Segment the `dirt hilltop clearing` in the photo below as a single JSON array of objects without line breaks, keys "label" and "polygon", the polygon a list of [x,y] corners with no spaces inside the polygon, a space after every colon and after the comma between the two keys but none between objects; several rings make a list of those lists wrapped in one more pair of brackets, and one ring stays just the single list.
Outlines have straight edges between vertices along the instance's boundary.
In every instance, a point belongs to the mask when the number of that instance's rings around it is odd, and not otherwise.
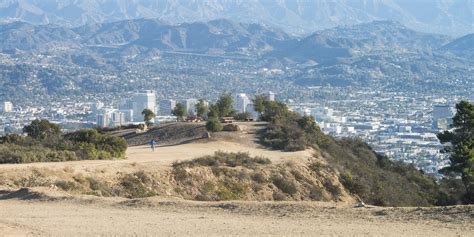
[{"label": "dirt hilltop clearing", "polygon": [[386,208],[380,207],[362,208],[325,202],[200,202],[156,197],[141,199],[101,198],[90,196],[73,196],[57,193],[48,189],[29,189],[7,194],[3,193],[0,198],[8,198],[0,201],[0,232],[2,236],[40,235],[51,236],[81,236],[102,235],[143,236],[155,235],[174,236],[324,236],[474,236],[473,215],[474,208],[467,206],[432,208]]},{"label": "dirt hilltop clearing", "polygon": [[[216,151],[235,152],[246,152],[253,156],[263,156],[277,163],[286,161],[311,158],[313,155],[313,151],[309,150],[297,152],[285,152],[267,149],[257,143],[256,133],[261,127],[261,123],[244,123],[239,125],[244,129],[239,132],[221,132],[214,134],[212,138],[202,138],[206,132],[202,124],[185,123],[181,124],[170,124],[151,129],[149,132],[142,134],[135,134],[134,130],[120,131],[116,133],[126,138],[128,143],[133,143],[127,150],[125,160],[94,160],[63,162],[51,162],[20,164],[6,164],[0,165],[0,171],[19,170],[38,168],[49,168],[53,169],[72,168],[79,172],[103,168],[110,169],[115,168],[117,169],[126,168],[131,165],[136,166],[151,167],[165,169],[169,168],[173,162],[189,160],[207,155],[213,155]],[[153,153],[148,145],[145,145],[153,138],[158,141],[157,147]],[[190,136],[184,136],[183,133],[184,133]]]},{"label": "dirt hilltop clearing", "polygon": [[[16,164],[0,165],[0,236],[95,236],[99,235],[142,236],[350,236],[474,236],[474,206],[434,207],[421,208],[413,207],[394,208],[388,207],[357,207],[357,200],[343,189],[335,174],[315,150],[288,152],[268,150],[258,144],[256,135],[261,127],[262,123],[240,123],[242,131],[214,133],[211,139],[205,138],[203,124],[164,125],[137,136],[132,130],[116,132],[133,145],[128,148],[125,160],[102,160],[50,163]],[[179,161],[190,161],[195,158],[213,154],[217,151],[249,153],[250,157],[266,157],[269,162],[262,158],[260,163],[245,167],[202,167],[186,166],[176,169],[173,164]],[[301,179],[285,192],[275,196],[276,186],[267,182],[268,176],[282,170],[296,174]],[[252,183],[233,183],[231,179],[222,179],[223,172],[240,177],[244,180],[259,180]],[[159,147],[153,152],[146,144],[150,138],[158,138]],[[233,190],[222,188],[219,182],[229,182]],[[317,166],[317,178],[311,167]]]}]

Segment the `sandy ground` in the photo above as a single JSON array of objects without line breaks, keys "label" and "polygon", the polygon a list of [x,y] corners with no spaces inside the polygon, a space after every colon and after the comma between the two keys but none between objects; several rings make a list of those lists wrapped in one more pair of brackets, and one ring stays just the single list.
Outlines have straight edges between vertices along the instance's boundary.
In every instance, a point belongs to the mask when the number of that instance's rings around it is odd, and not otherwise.
[{"label": "sandy ground", "polygon": [[178,161],[188,160],[207,155],[212,155],[215,151],[238,152],[247,152],[253,156],[263,156],[270,159],[276,163],[292,159],[302,159],[312,157],[312,150],[296,152],[284,152],[265,149],[257,146],[245,145],[239,143],[226,141],[213,141],[211,142],[191,143],[173,146],[160,146],[156,148],[154,152],[147,146],[137,146],[128,148],[126,154],[127,159],[123,160],[92,160],[64,162],[52,162],[21,164],[4,164],[0,165],[0,172],[15,171],[34,168],[40,168],[61,169],[65,167],[71,168],[77,171],[106,168],[115,168],[119,169],[123,167],[137,164],[145,166],[152,166],[156,168],[169,168],[173,162]]},{"label": "sandy ground", "polygon": [[[199,202],[159,197],[130,200],[118,198],[102,198],[90,196],[72,196],[61,193],[53,198],[50,196],[58,190],[42,190],[47,197],[18,195],[7,198],[0,191],[0,236],[22,236],[26,235],[59,236],[95,236],[100,235],[117,236],[279,236],[474,236],[474,206],[469,206],[450,208],[357,208],[337,203],[307,202]],[[251,142],[246,143],[222,140],[216,141],[158,147],[153,153],[148,146],[129,147],[126,160],[104,161],[85,161],[48,163],[0,165],[0,174],[14,175],[26,170],[34,168],[65,169],[69,168],[79,172],[91,172],[98,169],[123,170],[133,166],[152,167],[158,170],[169,170],[173,162],[212,154],[219,150],[230,152],[247,152],[254,156],[265,156],[275,163],[293,159],[305,159],[312,156],[313,151],[291,152],[273,151],[261,148]]]},{"label": "sandy ground", "polygon": [[100,235],[145,236],[291,236],[474,236],[473,207],[459,207],[447,209],[439,208],[358,208],[331,203],[313,202],[200,202],[154,198],[133,200],[96,198],[87,197],[81,198],[76,197],[71,199],[51,200],[46,201],[9,199],[0,201],[0,235],[5,236],[23,235],[70,236],[95,236]]}]

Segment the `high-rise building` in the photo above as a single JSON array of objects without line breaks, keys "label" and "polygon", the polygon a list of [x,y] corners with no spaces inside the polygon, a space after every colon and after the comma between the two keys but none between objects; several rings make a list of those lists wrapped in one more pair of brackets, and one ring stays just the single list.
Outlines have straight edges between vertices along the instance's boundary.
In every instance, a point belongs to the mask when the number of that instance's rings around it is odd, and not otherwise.
[{"label": "high-rise building", "polygon": [[12,112],[13,110],[13,106],[12,102],[8,101],[4,101],[6,102],[3,102],[2,106],[1,111],[5,113]]},{"label": "high-rise building", "polygon": [[250,104],[247,104],[246,108],[246,112],[250,114],[252,119],[254,120],[258,120],[259,118],[259,114],[256,110],[255,112],[254,104],[252,103],[248,103]]},{"label": "high-rise building", "polygon": [[324,121],[325,122],[333,122],[337,120],[337,119],[334,115],[334,110],[330,108],[326,107],[319,107],[311,109],[310,114],[311,115],[315,118],[316,121],[320,122]]},{"label": "high-rise building", "polygon": [[243,93],[240,93],[236,95],[234,99],[234,103],[233,106],[236,111],[240,113],[242,113],[246,112],[247,106],[250,102],[250,100],[247,95]]},{"label": "high-rise building", "polygon": [[270,91],[268,92],[264,95],[266,100],[271,101],[275,101],[276,94]]},{"label": "high-rise building", "polygon": [[454,111],[452,107],[448,105],[434,105],[432,115],[433,123],[433,127],[434,129],[445,130],[449,128],[449,127],[452,123],[452,118],[454,115]]},{"label": "high-rise building", "polygon": [[435,105],[433,108],[433,110],[432,115],[434,120],[442,118],[452,118],[454,114],[454,112],[452,108],[448,105]]},{"label": "high-rise building", "polygon": [[172,114],[172,110],[174,109],[176,105],[176,101],[174,100],[169,99],[167,100],[161,100],[159,104],[159,115],[166,116],[168,116]]},{"label": "high-rise building", "polygon": [[124,118],[125,122],[125,123],[132,122],[133,122],[133,110],[131,109],[120,109],[122,110],[118,110],[122,113],[123,113]]},{"label": "high-rise building", "polygon": [[142,111],[145,109],[149,109],[155,113],[156,113],[156,95],[154,91],[150,90],[146,90],[135,94],[132,99],[133,119],[135,121],[143,121]]},{"label": "high-rise building", "polygon": [[118,106],[119,110],[133,110],[133,106],[132,101],[133,103],[132,99],[128,98],[124,98],[119,101]]},{"label": "high-rise building", "polygon": [[187,100],[183,100],[182,103],[184,105],[186,113],[188,116],[192,116],[196,114],[196,105],[198,102],[198,100],[196,99],[185,99]]},{"label": "high-rise building", "polygon": [[97,122],[96,122],[98,127],[109,127],[110,125],[110,114],[106,113],[99,113],[101,114],[97,114]]},{"label": "high-rise building", "polygon": [[125,120],[125,114],[118,110],[111,113],[111,119],[110,124],[113,128],[114,127],[125,125],[126,121]]}]

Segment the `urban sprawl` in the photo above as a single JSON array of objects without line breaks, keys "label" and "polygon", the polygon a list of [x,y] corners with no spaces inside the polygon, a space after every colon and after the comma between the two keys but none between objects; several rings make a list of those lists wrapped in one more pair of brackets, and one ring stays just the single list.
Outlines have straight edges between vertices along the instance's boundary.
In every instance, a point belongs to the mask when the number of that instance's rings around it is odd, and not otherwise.
[{"label": "urban sprawl", "polygon": [[[312,115],[316,120],[323,131],[336,137],[358,137],[369,143],[376,151],[393,159],[411,163],[428,173],[439,175],[437,171],[448,164],[446,156],[440,152],[442,146],[435,135],[440,131],[448,129],[454,114],[453,105],[446,100],[430,98],[422,99],[409,99],[404,97],[382,98],[372,97],[364,102],[349,100],[324,101],[324,103],[296,103],[291,100],[287,102],[291,109],[303,115]],[[176,117],[171,114],[177,103],[182,103],[188,116],[194,116],[196,112],[195,105],[199,102],[196,98],[180,99],[158,99],[155,92],[150,90],[133,93],[129,98],[121,98],[113,105],[105,104],[99,101],[84,103],[59,103],[48,107],[16,105],[9,101],[5,101],[0,104],[0,134],[22,133],[22,127],[39,118],[47,119],[61,125],[64,130],[71,131],[86,127],[114,127],[144,122],[141,112],[145,109],[151,109],[156,115],[154,122],[158,124],[170,121],[176,121]],[[244,93],[233,94],[234,108],[238,113],[248,112],[256,121],[258,116],[253,107],[252,101],[253,97]],[[265,93],[267,100],[274,100],[279,96],[271,92]],[[400,105],[411,104],[410,108],[400,108]]]}]

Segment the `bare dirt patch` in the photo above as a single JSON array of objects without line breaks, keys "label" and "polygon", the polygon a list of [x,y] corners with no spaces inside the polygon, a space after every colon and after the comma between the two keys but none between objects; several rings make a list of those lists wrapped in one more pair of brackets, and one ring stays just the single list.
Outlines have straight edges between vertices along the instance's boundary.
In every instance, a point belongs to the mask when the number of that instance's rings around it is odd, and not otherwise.
[{"label": "bare dirt patch", "polygon": [[360,208],[328,202],[198,202],[154,197],[150,198],[129,200],[118,198],[96,198],[88,196],[77,196],[73,198],[55,199],[46,201],[10,199],[0,201],[0,230],[2,234],[21,235],[87,236],[94,235],[161,235],[180,236],[184,235],[203,236],[240,235],[247,236],[292,236],[296,235],[305,236],[446,236],[470,236],[474,234],[473,214],[474,206],[460,206],[444,208]]}]

